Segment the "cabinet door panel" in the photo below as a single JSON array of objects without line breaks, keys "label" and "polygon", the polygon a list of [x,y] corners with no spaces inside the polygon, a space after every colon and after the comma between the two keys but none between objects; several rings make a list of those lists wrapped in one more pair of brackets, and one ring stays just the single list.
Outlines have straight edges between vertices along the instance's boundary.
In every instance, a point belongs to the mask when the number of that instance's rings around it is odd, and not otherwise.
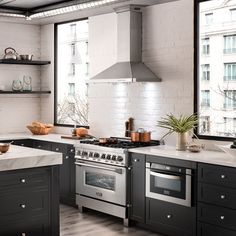
[{"label": "cabinet door panel", "polygon": [[145,221],[145,155],[136,154],[132,154],[131,157],[131,164],[132,168],[131,173],[131,201],[130,218],[133,220],[144,223]]},{"label": "cabinet door panel", "polygon": [[211,225],[205,224],[200,223],[198,226],[198,236],[234,236],[236,235],[236,231],[229,230],[215,226]]}]

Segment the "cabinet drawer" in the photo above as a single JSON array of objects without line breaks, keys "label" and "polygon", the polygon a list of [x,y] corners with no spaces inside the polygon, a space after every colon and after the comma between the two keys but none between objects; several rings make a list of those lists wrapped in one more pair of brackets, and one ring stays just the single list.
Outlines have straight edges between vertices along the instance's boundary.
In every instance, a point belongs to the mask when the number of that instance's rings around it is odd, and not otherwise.
[{"label": "cabinet drawer", "polygon": [[[190,235],[194,234],[194,233],[196,229],[196,209],[194,208],[187,207],[181,206],[166,202],[153,199],[147,199],[146,221],[149,224],[154,226],[159,223],[159,224],[166,225],[168,230],[168,226],[176,228],[175,229],[187,232]],[[187,235],[183,233],[182,235]]]},{"label": "cabinet drawer", "polygon": [[33,218],[25,219],[23,218],[19,221],[10,221],[10,223],[3,225],[0,224],[1,225],[0,230],[0,235],[9,236],[49,236],[49,221],[46,219],[42,217],[31,217]]},{"label": "cabinet drawer", "polygon": [[14,140],[13,143],[15,145],[29,147],[33,147],[33,140],[29,139],[24,139],[20,140]]},{"label": "cabinet drawer", "polygon": [[236,188],[236,170],[235,168],[231,168],[213,165],[201,164],[199,164],[198,169],[198,180],[201,182],[213,184],[217,185],[221,185],[227,187]]},{"label": "cabinet drawer", "polygon": [[199,221],[208,223],[216,225],[233,230],[236,230],[236,210],[233,210],[226,208],[214,206],[201,203],[199,203],[198,206],[198,219]]},{"label": "cabinet drawer", "polygon": [[37,149],[48,150],[50,151],[51,149],[51,143],[50,142],[40,141],[36,141],[38,140],[34,141],[34,143],[33,147]]},{"label": "cabinet drawer", "polygon": [[44,186],[47,187],[48,185],[49,176],[49,172],[45,169],[28,169],[26,170],[19,170],[8,172],[10,171],[4,172],[0,172],[0,195],[5,194],[8,190],[10,191],[14,191],[18,189],[18,188],[22,188],[25,192],[25,189],[32,187]]},{"label": "cabinet drawer", "polygon": [[27,221],[29,219],[34,216],[40,216],[45,215],[45,216],[49,215],[48,208],[49,210],[49,195],[48,191],[30,191],[26,192],[20,192],[6,196],[0,196],[1,207],[0,216],[0,224],[5,224],[9,222],[7,221],[15,221],[19,220],[23,218]]},{"label": "cabinet drawer", "polygon": [[212,185],[200,183],[198,185],[198,201],[207,202],[205,203],[210,203],[221,206],[226,207],[233,208],[231,209],[236,209],[236,189],[226,188],[219,186]]},{"label": "cabinet drawer", "polygon": [[236,231],[229,230],[215,226],[211,225],[205,224],[200,223],[198,226],[198,236],[234,236],[236,235]]},{"label": "cabinet drawer", "polygon": [[52,142],[51,149],[51,150],[55,152],[66,153],[67,150],[67,146],[63,144],[53,143]]}]

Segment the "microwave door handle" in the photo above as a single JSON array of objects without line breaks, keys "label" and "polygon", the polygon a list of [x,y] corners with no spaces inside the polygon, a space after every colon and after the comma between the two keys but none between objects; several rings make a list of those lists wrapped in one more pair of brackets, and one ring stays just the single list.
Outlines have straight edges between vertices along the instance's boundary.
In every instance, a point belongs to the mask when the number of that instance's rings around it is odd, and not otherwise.
[{"label": "microwave door handle", "polygon": [[153,175],[154,176],[163,178],[168,179],[176,180],[180,180],[182,178],[180,176],[172,175],[164,174],[151,171],[150,170],[150,175]]},{"label": "microwave door handle", "polygon": [[95,165],[83,163],[81,162],[75,162],[75,165],[79,166],[83,166],[88,167],[99,169],[111,171],[119,174],[122,174],[122,169],[115,168],[103,167]]}]

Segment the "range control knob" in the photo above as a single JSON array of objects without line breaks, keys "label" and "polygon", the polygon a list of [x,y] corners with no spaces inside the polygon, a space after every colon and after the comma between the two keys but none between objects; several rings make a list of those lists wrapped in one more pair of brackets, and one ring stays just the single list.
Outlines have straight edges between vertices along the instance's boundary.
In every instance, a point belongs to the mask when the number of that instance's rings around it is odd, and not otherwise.
[{"label": "range control knob", "polygon": [[100,156],[99,153],[94,153],[94,157],[97,158],[101,157]]},{"label": "range control knob", "polygon": [[104,154],[102,154],[101,157],[103,159],[105,159],[106,155]]},{"label": "range control knob", "polygon": [[93,152],[90,152],[89,155],[89,157],[93,157]]},{"label": "range control knob", "polygon": [[109,153],[106,158],[108,160],[112,159],[111,158],[111,155]]},{"label": "range control knob", "polygon": [[82,153],[83,156],[87,156],[88,154],[88,152],[84,151]]},{"label": "range control knob", "polygon": [[117,159],[117,161],[122,162],[123,161],[123,157],[122,156],[118,156]]},{"label": "range control knob", "polygon": [[113,155],[112,158],[113,161],[116,161],[116,155]]},{"label": "range control knob", "polygon": [[81,155],[81,151],[79,149],[77,152],[77,155],[81,156],[79,155]]}]

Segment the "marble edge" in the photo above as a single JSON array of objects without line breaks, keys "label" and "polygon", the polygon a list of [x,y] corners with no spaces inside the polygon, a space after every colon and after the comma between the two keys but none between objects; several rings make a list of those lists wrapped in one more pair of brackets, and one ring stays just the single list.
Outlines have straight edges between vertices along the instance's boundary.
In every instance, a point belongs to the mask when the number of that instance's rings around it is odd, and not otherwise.
[{"label": "marble edge", "polygon": [[[155,153],[150,151],[150,147],[145,147],[143,148],[134,148],[129,150],[130,153],[134,153],[147,155],[164,157],[169,158],[182,160],[187,161],[202,163],[209,164],[225,166],[230,167],[236,167],[236,157],[231,157],[226,154],[222,152],[214,151],[203,151],[199,153],[187,153],[189,155],[188,157],[184,156],[178,156],[182,153],[186,154],[187,151],[185,152],[176,150],[172,147],[169,151],[175,152],[171,154],[167,151],[169,150],[162,149],[158,150],[158,148],[157,148]],[[211,157],[206,158],[205,154],[213,155],[218,153],[217,158],[211,156]],[[175,155],[177,151],[179,155]],[[203,157],[200,157],[201,154],[203,154]],[[165,151],[167,152],[169,153],[165,153]]]}]

